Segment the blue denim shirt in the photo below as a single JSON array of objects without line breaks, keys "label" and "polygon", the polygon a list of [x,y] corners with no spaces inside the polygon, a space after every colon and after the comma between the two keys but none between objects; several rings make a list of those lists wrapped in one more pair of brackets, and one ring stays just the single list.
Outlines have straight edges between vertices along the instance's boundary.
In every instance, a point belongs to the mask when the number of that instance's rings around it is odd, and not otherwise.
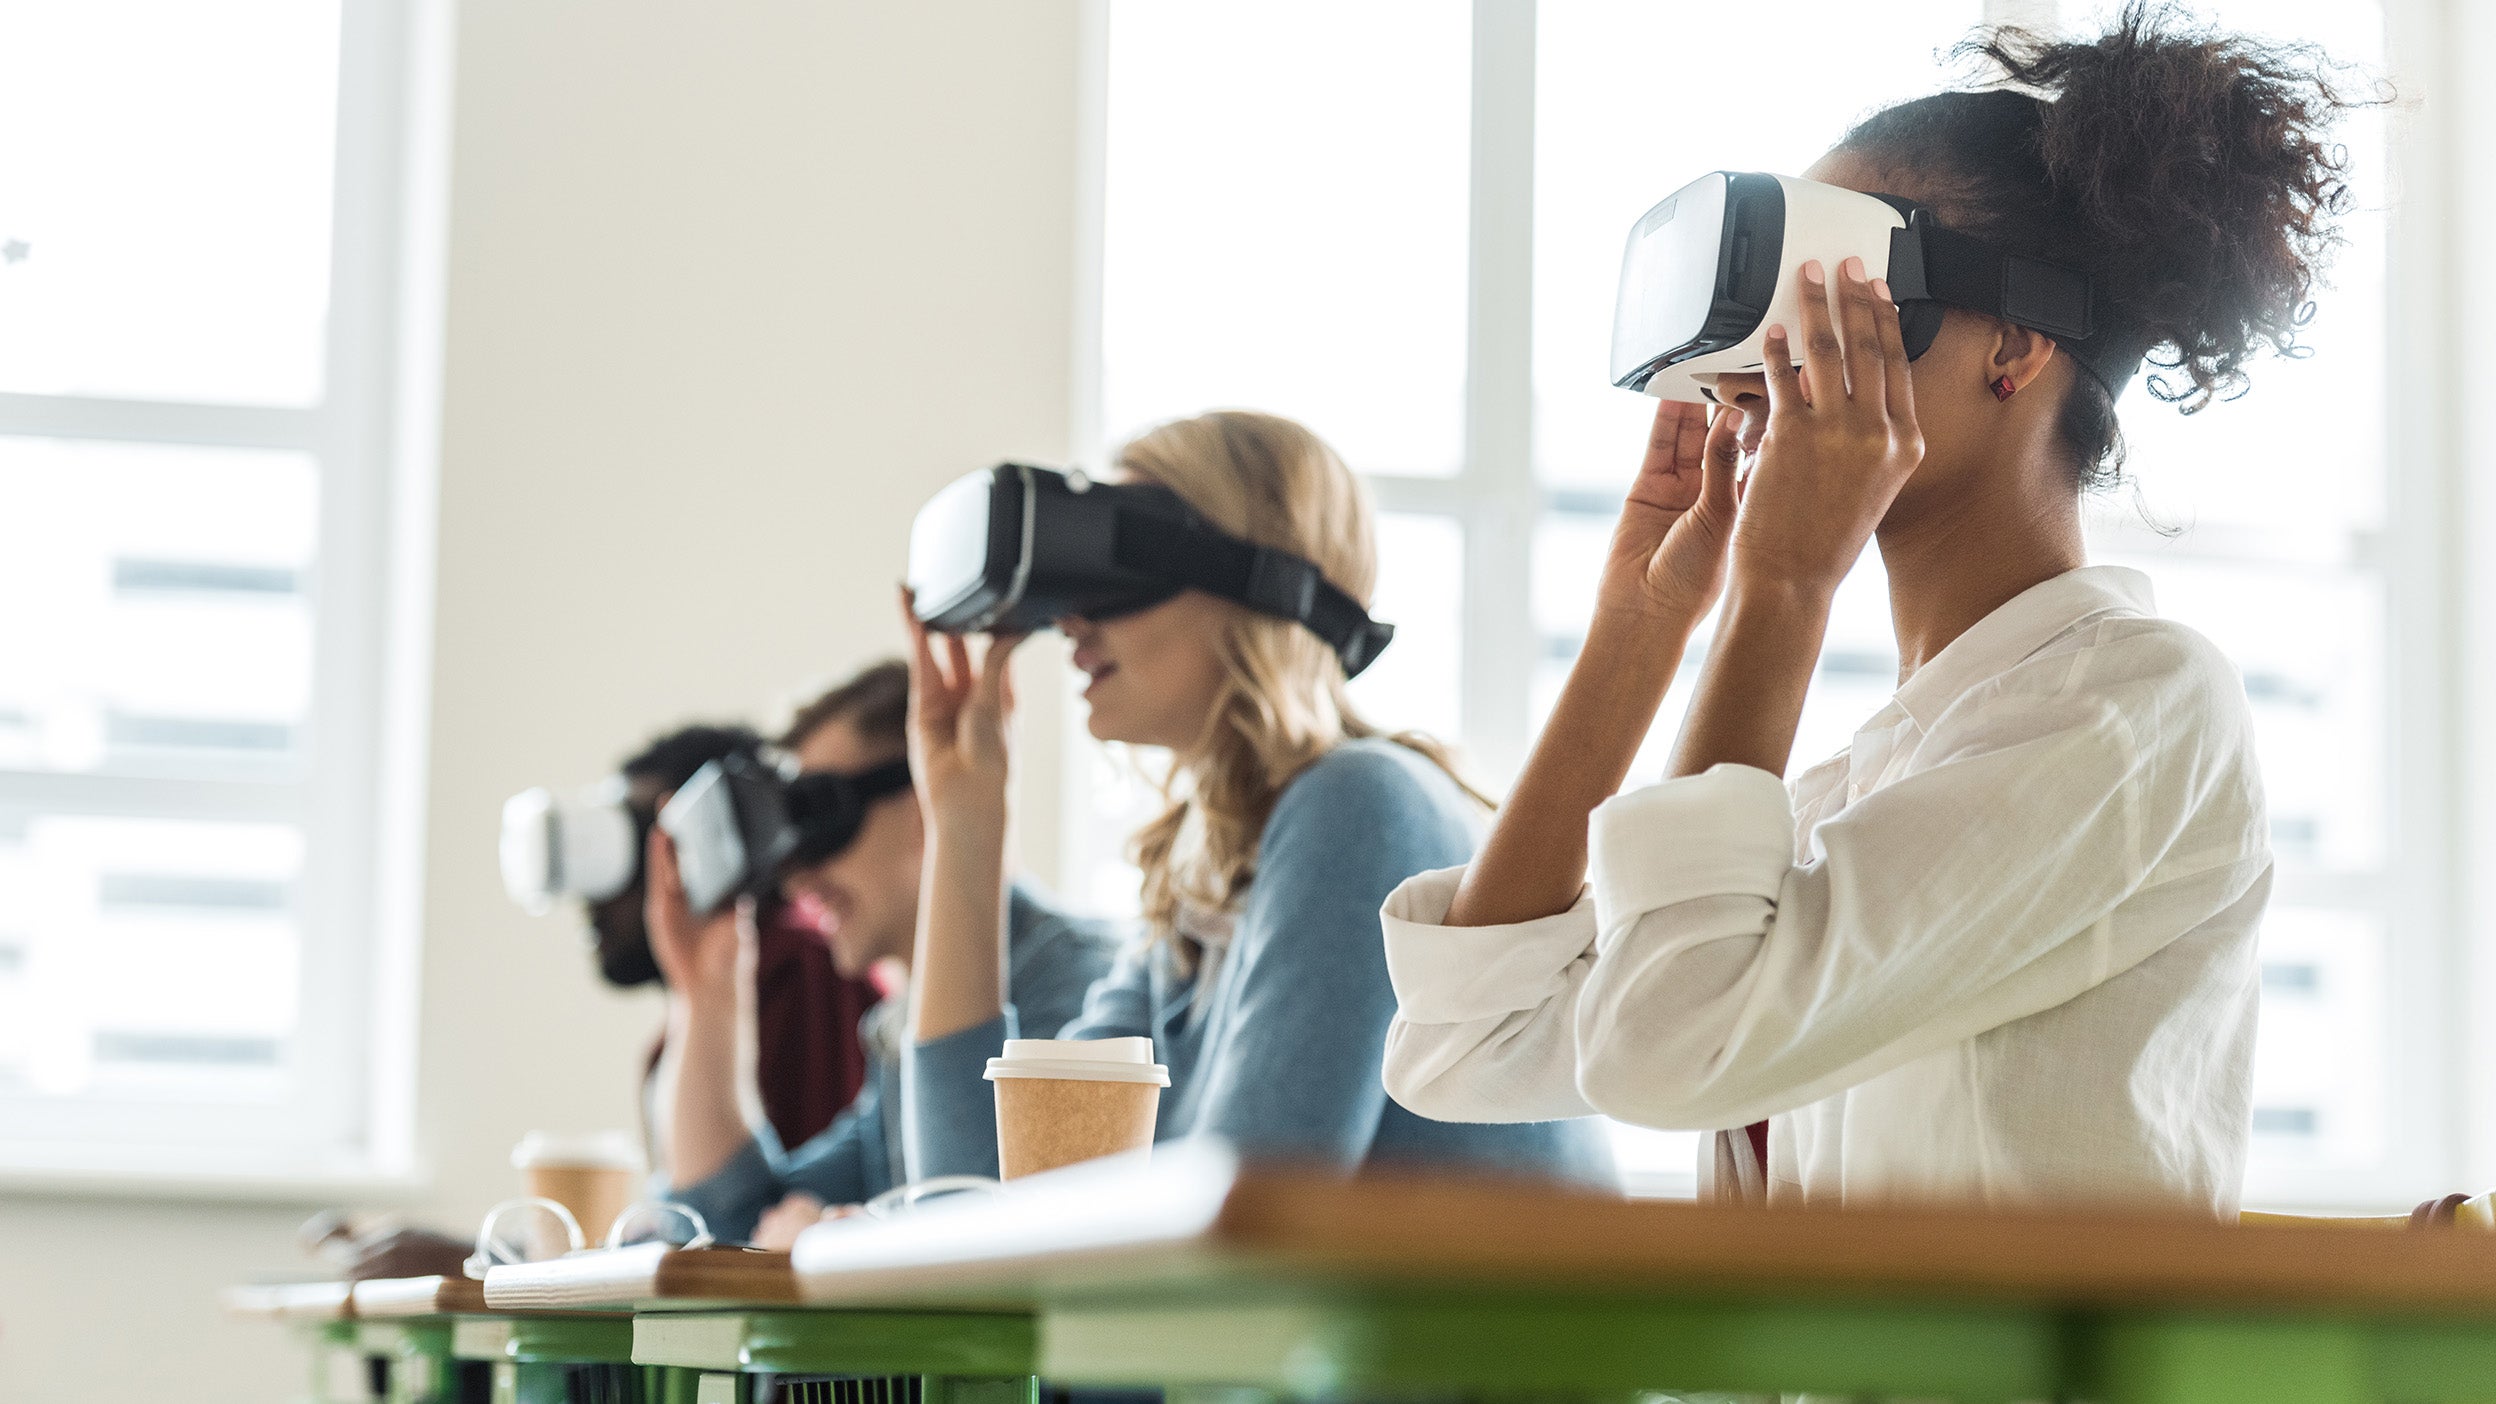
[{"label": "blue denim shirt", "polygon": [[[906,1181],[900,1060],[890,1052],[899,1043],[903,1001],[895,999],[871,1009],[866,1016],[869,1073],[855,1101],[828,1127],[793,1151],[785,1149],[766,1122],[724,1167],[694,1185],[660,1191],[665,1197],[698,1209],[719,1241],[735,1243],[749,1239],[761,1214],[791,1191],[803,1190],[832,1205],[858,1203]],[[1018,1007],[1031,1010],[1036,1019],[1065,1021],[1080,1009],[1085,993],[1111,964],[1115,942],[1107,926],[1064,915],[1017,883],[1008,900],[1009,992]],[[979,1115],[994,1158],[994,1108],[987,1105]],[[891,1020],[889,1034],[873,1026]]]},{"label": "blue denim shirt", "polygon": [[[1055,1036],[1088,1039],[1147,1034],[1171,1075],[1156,1128],[1159,1140],[1201,1133],[1223,1137],[1247,1155],[1350,1169],[1380,1163],[1530,1174],[1615,1186],[1606,1130],[1596,1120],[1463,1125],[1423,1119],[1388,1100],[1381,1079],[1385,1036],[1398,1005],[1388,977],[1378,911],[1389,893],[1408,876],[1469,861],[1479,830],[1478,809],[1440,768],[1409,748],[1380,739],[1341,745],[1288,783],[1263,831],[1256,876],[1239,908],[1228,947],[1205,981],[1178,969],[1166,944],[1130,946],[1086,998],[1081,1015]],[[906,1049],[911,1164],[915,1176],[997,1173],[994,1103],[984,1064],[1021,1027],[1042,1035],[1060,1029],[1029,1005],[996,1021]]]}]

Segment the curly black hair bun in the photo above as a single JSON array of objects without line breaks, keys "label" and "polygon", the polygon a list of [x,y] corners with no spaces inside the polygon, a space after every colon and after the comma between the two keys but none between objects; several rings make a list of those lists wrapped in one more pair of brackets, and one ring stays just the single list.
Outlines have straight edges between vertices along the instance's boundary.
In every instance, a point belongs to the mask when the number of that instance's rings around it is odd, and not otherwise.
[{"label": "curly black hair bun", "polygon": [[[2337,218],[2351,206],[2346,151],[2328,139],[2339,116],[2385,97],[2311,44],[2278,43],[2209,30],[2170,5],[2131,0],[2109,31],[2093,38],[2057,40],[2014,29],[1981,30],[1954,51],[1998,70],[1986,89],[1921,98],[1877,112],[1850,131],[1840,147],[1920,178],[1946,222],[2004,247],[2084,269],[2098,282],[2111,326],[2131,338],[2153,364],[2183,377],[2149,376],[2150,392],[2191,412],[2246,389],[2245,363],[2264,345],[2293,356],[2319,271],[2338,241]],[[2063,431],[2088,486],[2111,480],[2120,464],[2120,441],[2109,393],[2081,376],[2064,414]]]}]

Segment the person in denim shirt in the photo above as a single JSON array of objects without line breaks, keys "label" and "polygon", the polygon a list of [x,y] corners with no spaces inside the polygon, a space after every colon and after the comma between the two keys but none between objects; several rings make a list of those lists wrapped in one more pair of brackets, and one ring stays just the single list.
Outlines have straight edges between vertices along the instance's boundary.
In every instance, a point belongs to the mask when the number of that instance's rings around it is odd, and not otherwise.
[{"label": "person in denim shirt", "polygon": [[[735,911],[698,922],[687,909],[671,845],[656,831],[650,854],[652,947],[667,971],[671,996],[669,1049],[661,1078],[674,1183],[660,1186],[661,1195],[699,1210],[717,1238],[782,1246],[828,1207],[859,1203],[909,1179],[901,1131],[900,1002],[890,999],[869,1010],[861,1024],[869,1073],[856,1101],[827,1128],[794,1149],[785,1146],[768,1121],[745,1114],[753,1071],[739,1055],[743,966]],[[819,911],[823,936],[843,974],[862,975],[883,961],[909,963],[917,919],[923,830],[918,799],[907,790],[874,801],[855,839],[839,853],[783,884],[791,900]],[[1019,884],[1007,903],[1009,989],[1036,1018],[1070,1019],[1113,955],[1107,928],[1063,915]],[[855,774],[887,764],[902,753],[908,674],[897,662],[870,669],[831,695],[808,744],[816,768]]]},{"label": "person in denim shirt", "polygon": [[[1147,933],[1089,993],[1081,1017],[1063,1024],[1007,1002],[996,975],[1003,920],[1012,637],[988,641],[975,660],[966,640],[914,630],[912,763],[927,801],[930,884],[921,916],[905,1085],[913,1174],[996,1173],[993,1096],[981,1073],[1007,1037],[1150,1035],[1169,1074],[1157,1136],[1218,1135],[1252,1156],[1341,1168],[1383,1163],[1614,1183],[1606,1134],[1595,1120],[1495,1125],[1432,1123],[1390,1102],[1381,1081],[1384,1041],[1396,1008],[1377,913],[1404,878],[1469,860],[1485,811],[1426,737],[1380,735],[1352,710],[1337,655],[1302,627],[1193,591],[1108,620],[1064,619],[1097,738],[1169,749],[1168,808],[1135,837]],[[1272,416],[1227,411],[1161,426],[1123,449],[1118,470],[1171,488],[1220,531],[1304,557],[1355,599],[1369,598],[1377,567],[1370,507],[1359,483],[1332,450],[1302,426]]]}]

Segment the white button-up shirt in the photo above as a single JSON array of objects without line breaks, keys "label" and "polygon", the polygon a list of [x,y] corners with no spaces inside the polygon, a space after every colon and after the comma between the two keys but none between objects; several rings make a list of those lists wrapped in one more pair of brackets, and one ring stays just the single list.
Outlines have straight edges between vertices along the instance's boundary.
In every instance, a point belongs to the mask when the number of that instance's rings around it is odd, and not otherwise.
[{"label": "white button-up shirt", "polygon": [[[1461,869],[1420,875],[1392,893],[1382,915],[1399,1008],[1383,1070],[1390,1094],[1417,1113],[1448,1120],[1537,1120],[1601,1112],[1641,1126],[1711,1130],[1769,1120],[1766,1196],[1771,1203],[2149,1201],[2231,1215],[2237,1203],[2246,1142],[2259,982],[2254,940],[2272,874],[2264,806],[2243,687],[2230,663],[2196,632],[2154,616],[2146,579],[2103,566],[2067,572],[2008,601],[1915,672],[1843,752],[1784,785],[1763,770],[1728,765],[1614,797],[1591,818],[1591,892],[1565,913],[1508,927],[1444,927]],[[1748,1198],[1760,1169],[1736,1131],[1701,1157],[1711,1193]]]}]

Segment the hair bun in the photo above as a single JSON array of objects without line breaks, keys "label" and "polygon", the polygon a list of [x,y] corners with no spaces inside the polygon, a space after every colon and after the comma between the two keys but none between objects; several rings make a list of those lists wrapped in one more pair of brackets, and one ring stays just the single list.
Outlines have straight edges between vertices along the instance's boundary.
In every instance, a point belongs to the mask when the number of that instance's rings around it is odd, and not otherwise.
[{"label": "hair bun", "polygon": [[2154,362],[2185,373],[2189,386],[2152,375],[2151,392],[2191,410],[2243,390],[2245,361],[2264,343],[2292,355],[2320,267],[2338,241],[2335,218],[2350,206],[2346,151],[2327,139],[2334,120],[2357,103],[2344,93],[2346,69],[2313,45],[2275,43],[2198,27],[2173,6],[2133,0],[2107,32],[2092,39],[2055,41],[2014,29],[1993,30],[1960,46],[1999,65],[2001,81],[2044,97],[2034,140],[2053,202],[2073,224],[2121,322],[2140,331],[2144,351],[2173,348]]}]

